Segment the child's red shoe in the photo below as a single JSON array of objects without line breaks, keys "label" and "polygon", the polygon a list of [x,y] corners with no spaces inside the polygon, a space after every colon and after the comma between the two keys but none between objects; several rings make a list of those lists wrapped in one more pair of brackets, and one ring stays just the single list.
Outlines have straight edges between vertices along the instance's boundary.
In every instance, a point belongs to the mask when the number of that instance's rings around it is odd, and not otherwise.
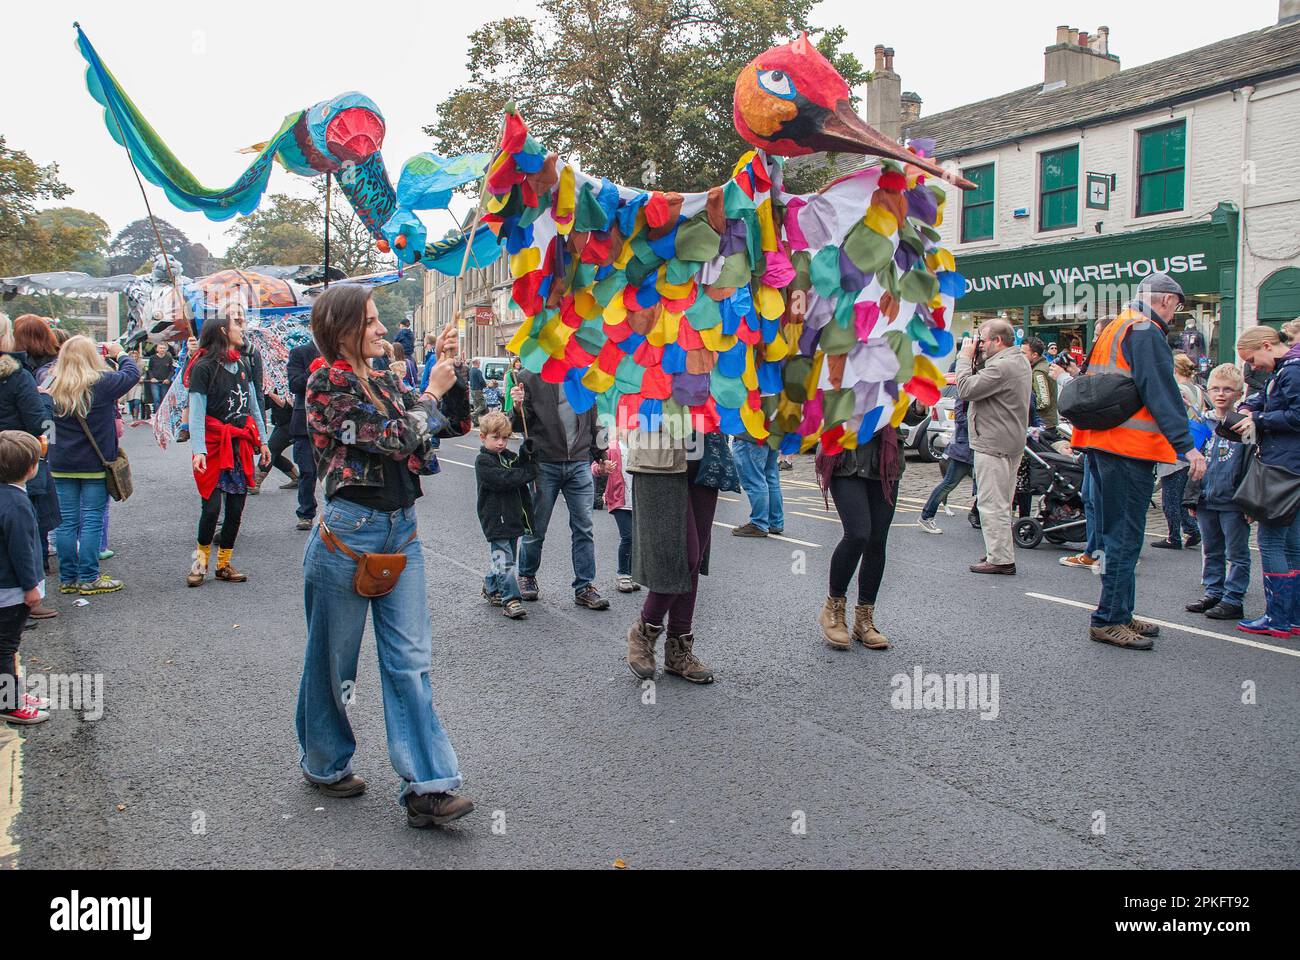
[{"label": "child's red shoe", "polygon": [[41,711],[29,706],[25,706],[19,709],[11,711],[0,711],[0,718],[12,724],[27,725],[37,724],[48,720],[50,716],[47,712]]}]

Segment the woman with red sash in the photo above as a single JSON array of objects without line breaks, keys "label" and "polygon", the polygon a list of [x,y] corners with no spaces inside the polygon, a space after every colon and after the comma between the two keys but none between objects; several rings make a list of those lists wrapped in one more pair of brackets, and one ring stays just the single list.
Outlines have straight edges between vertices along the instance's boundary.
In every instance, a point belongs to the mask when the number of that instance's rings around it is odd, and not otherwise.
[{"label": "woman with red sash", "polygon": [[265,441],[266,431],[258,402],[263,386],[252,382],[252,369],[239,353],[244,341],[244,319],[242,307],[233,304],[223,317],[206,320],[200,333],[199,347],[184,373],[184,381],[189,391],[189,419],[193,449],[192,466],[202,503],[192,567],[186,581],[191,588],[203,585],[210,562],[210,553],[224,499],[225,510],[219,538],[216,579],[232,582],[246,582],[247,575],[236,570],[230,563],[246,499],[254,480],[254,460],[259,451],[264,470],[272,459]]}]

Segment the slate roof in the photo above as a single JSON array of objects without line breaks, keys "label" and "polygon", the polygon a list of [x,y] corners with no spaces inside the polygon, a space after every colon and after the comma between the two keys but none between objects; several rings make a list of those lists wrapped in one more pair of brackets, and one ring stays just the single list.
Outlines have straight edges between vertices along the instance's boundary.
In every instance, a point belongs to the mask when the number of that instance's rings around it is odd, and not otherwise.
[{"label": "slate roof", "polygon": [[[1129,114],[1138,113],[1196,99],[1280,75],[1300,73],[1300,21],[1293,21],[1223,40],[1172,57],[1128,69],[1101,80],[1044,92],[1040,84],[926,117],[904,127],[905,137],[935,139],[939,159],[965,154],[1061,129],[1074,129]],[[840,155],[833,166],[842,175],[876,161],[857,155]]]}]

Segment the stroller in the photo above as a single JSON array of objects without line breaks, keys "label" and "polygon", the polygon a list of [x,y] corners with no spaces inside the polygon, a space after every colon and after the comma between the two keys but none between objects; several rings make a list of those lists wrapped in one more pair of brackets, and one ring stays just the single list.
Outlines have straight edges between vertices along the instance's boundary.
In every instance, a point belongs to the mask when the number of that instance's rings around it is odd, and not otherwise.
[{"label": "stroller", "polygon": [[1036,548],[1045,538],[1052,543],[1083,542],[1086,538],[1086,524],[1082,496],[1083,456],[1058,453],[1044,440],[1031,436],[1027,438],[1024,450],[1029,476],[1030,495],[1041,497],[1039,509],[1036,515],[1016,519],[1013,523],[1013,534],[1016,545],[1026,549]]}]

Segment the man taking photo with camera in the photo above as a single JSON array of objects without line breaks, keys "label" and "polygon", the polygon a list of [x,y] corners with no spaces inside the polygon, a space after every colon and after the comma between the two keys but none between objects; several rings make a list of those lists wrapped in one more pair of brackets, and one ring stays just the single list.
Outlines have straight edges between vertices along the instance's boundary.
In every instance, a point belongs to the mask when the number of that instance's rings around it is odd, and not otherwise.
[{"label": "man taking photo with camera", "polygon": [[1025,355],[1016,347],[1013,327],[1003,319],[986,320],[978,329],[978,339],[966,338],[956,363],[956,384],[958,396],[969,404],[969,439],[973,453],[981,528],[987,555],[969,568],[973,573],[1012,575],[1016,573],[1011,517],[1018,468],[1025,444],[1031,393],[1031,369]]}]

